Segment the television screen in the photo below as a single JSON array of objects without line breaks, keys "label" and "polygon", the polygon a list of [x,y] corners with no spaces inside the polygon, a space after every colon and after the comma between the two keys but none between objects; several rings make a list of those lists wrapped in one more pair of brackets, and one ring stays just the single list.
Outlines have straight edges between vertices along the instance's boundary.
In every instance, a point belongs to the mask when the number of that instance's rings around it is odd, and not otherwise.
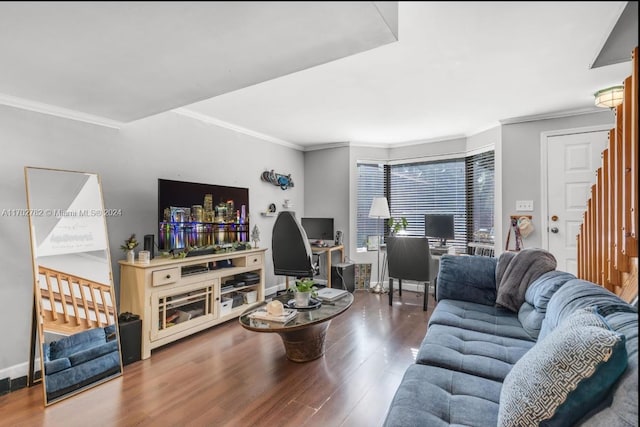
[{"label": "television screen", "polygon": [[454,228],[454,214],[425,214],[425,237],[438,238],[441,246],[446,245],[446,239],[455,239]]},{"label": "television screen", "polygon": [[301,224],[304,229],[308,239],[313,240],[334,240],[334,218],[301,218]]},{"label": "television screen", "polygon": [[245,188],[188,182],[158,179],[158,216],[159,228],[158,249],[163,250],[168,250],[219,245],[236,242],[249,242],[249,190]]}]

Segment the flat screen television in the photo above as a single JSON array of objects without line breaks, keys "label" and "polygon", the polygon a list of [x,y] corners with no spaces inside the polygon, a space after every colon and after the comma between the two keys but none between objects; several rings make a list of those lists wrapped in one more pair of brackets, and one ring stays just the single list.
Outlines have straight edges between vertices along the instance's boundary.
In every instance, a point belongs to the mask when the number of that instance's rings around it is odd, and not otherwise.
[{"label": "flat screen television", "polygon": [[425,214],[425,236],[427,237],[434,238],[439,240],[439,246],[446,246],[447,239],[455,239],[454,224],[454,214]]},{"label": "flat screen television", "polygon": [[301,224],[305,231],[309,240],[334,240],[334,218],[301,218]]},{"label": "flat screen television", "polygon": [[210,246],[231,244],[235,242],[249,242],[249,192],[248,188],[224,186],[162,179],[158,179],[158,218],[159,228],[158,249],[164,251],[188,248],[198,248]]}]

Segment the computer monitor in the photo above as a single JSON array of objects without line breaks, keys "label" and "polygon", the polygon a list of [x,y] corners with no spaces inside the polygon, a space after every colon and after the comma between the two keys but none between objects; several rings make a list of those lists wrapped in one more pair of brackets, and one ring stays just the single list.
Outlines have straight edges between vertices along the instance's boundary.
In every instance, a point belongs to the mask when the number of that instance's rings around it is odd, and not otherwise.
[{"label": "computer monitor", "polygon": [[301,218],[301,224],[305,231],[309,240],[334,240],[334,218]]},{"label": "computer monitor", "polygon": [[425,214],[425,236],[438,239],[439,241],[439,246],[446,246],[447,239],[455,239],[454,226],[454,214]]}]

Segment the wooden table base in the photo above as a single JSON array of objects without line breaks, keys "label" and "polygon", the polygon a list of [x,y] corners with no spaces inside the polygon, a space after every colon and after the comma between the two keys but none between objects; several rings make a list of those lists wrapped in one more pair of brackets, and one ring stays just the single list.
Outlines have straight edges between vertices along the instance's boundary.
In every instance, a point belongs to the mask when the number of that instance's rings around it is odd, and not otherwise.
[{"label": "wooden table base", "polygon": [[319,358],[323,356],[325,351],[325,339],[327,330],[330,324],[330,320],[325,322],[294,331],[288,331],[278,332],[283,342],[286,351],[286,355],[288,359],[294,362],[308,362]]}]

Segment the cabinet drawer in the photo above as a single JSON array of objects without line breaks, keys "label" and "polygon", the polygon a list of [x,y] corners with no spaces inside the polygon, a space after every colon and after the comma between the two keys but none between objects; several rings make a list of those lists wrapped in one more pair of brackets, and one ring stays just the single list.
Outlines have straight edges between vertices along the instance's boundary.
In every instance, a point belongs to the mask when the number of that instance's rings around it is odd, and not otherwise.
[{"label": "cabinet drawer", "polygon": [[247,256],[246,265],[249,266],[261,265],[262,263],[262,255],[260,254],[254,254],[256,255],[251,255]]},{"label": "cabinet drawer", "polygon": [[177,282],[181,277],[181,271],[179,267],[155,271],[152,272],[152,286],[160,286],[169,284]]}]

